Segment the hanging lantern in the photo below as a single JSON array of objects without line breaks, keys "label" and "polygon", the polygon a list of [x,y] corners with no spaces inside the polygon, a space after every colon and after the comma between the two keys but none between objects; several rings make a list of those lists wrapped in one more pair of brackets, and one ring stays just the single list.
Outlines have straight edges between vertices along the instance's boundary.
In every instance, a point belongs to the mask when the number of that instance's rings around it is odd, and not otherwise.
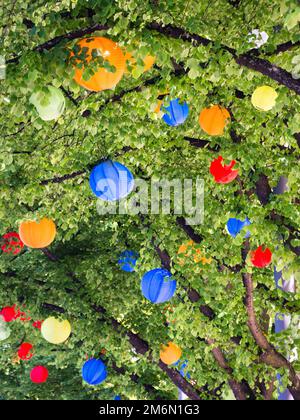
[{"label": "hanging lantern", "polygon": [[[75,57],[76,65],[81,65],[81,68],[76,66],[74,80],[81,86],[91,91],[99,92],[105,90],[114,88],[122,78],[126,67],[126,62],[122,51],[118,45],[109,39],[101,37],[93,37],[80,40],[75,46],[79,50]],[[93,60],[95,64],[96,56],[100,57],[107,62],[108,69],[100,64],[92,75],[86,81],[84,74],[86,67],[92,71],[93,71]],[[81,55],[86,55],[84,60]],[[73,52],[71,56],[75,56]]]},{"label": "hanging lantern", "polygon": [[34,105],[38,113],[40,118],[45,121],[49,121],[58,119],[64,111],[65,107],[65,98],[61,90],[53,86],[47,86],[44,91],[43,89],[33,93],[29,99],[30,103]]},{"label": "hanging lantern", "polygon": [[223,160],[224,160],[222,156],[220,156],[212,162],[210,166],[210,172],[214,177],[216,183],[227,184],[233,181],[238,175],[238,170],[231,169],[235,166],[236,162],[237,161],[233,160],[231,161],[230,165],[223,165]]},{"label": "hanging lantern", "polygon": [[146,273],[143,277],[141,281],[141,286],[142,292],[144,297],[153,303],[157,303],[155,304],[166,302],[172,298],[176,290],[177,281],[173,279],[171,273],[164,269],[155,269]]},{"label": "hanging lantern", "polygon": [[163,118],[164,122],[170,126],[177,126],[184,123],[188,116],[189,111],[189,107],[185,101],[181,105],[178,98],[174,100],[171,100],[169,105],[170,106],[162,108],[167,112],[163,115]]},{"label": "hanging lantern", "polygon": [[182,354],[182,351],[179,346],[171,342],[170,341],[167,346],[163,345],[161,346],[160,357],[161,361],[166,364],[169,365],[176,363],[180,358]]},{"label": "hanging lantern", "polygon": [[131,193],[134,187],[134,179],[132,173],[123,165],[118,162],[114,162],[109,159],[93,168],[90,177],[90,186],[93,192],[96,196],[102,200],[107,201],[116,201],[124,198]]},{"label": "hanging lantern", "polygon": [[230,114],[227,109],[222,107],[218,105],[213,106],[205,109],[200,113],[199,120],[200,125],[203,130],[208,134],[214,136],[221,136],[224,134],[224,130],[230,120]]},{"label": "hanging lantern", "polygon": [[18,353],[18,357],[22,360],[29,360],[33,357],[32,348],[33,350],[33,345],[29,343],[22,343],[20,347],[19,348]]},{"label": "hanging lantern", "polygon": [[0,341],[3,341],[10,337],[11,331],[9,327],[8,327],[7,323],[4,319],[3,316],[0,315]]},{"label": "hanging lantern", "polygon": [[[249,219],[247,218],[243,221],[240,220],[235,218],[230,218],[227,223],[226,227],[227,231],[231,236],[235,238],[242,230],[245,226],[247,226],[251,225],[251,223]],[[250,236],[250,232],[248,231],[245,236],[245,238],[248,238]]]},{"label": "hanging lantern", "polygon": [[30,374],[30,378],[32,382],[37,384],[44,383],[47,381],[49,374],[47,368],[46,368],[43,366],[37,366],[32,369]]},{"label": "hanging lantern", "polygon": [[266,267],[271,263],[272,259],[272,253],[269,248],[265,248],[265,250],[263,250],[262,246],[260,246],[254,251],[252,251],[251,256],[251,261],[254,266],[258,268],[262,268]]},{"label": "hanging lantern", "polygon": [[[144,67],[143,71],[144,73],[150,70],[153,66],[156,60],[156,59],[154,56],[148,55],[143,59]],[[133,68],[136,67],[136,60],[131,53],[126,53],[125,56],[126,68],[125,73],[129,73],[128,65]]]},{"label": "hanging lantern", "polygon": [[267,33],[258,29],[253,29],[248,35],[248,39],[250,44],[254,44],[257,49],[267,43],[269,37]]},{"label": "hanging lantern", "polygon": [[40,222],[32,221],[25,221],[20,224],[19,230],[19,234],[21,238],[25,245],[31,248],[44,248],[50,245],[54,241],[56,234],[56,228],[55,224],[51,219],[43,218]]},{"label": "hanging lantern", "polygon": [[42,335],[45,340],[52,344],[60,344],[66,341],[69,337],[71,333],[71,326],[68,320],[61,321],[53,317],[49,317],[42,323],[41,330]]},{"label": "hanging lantern", "polygon": [[188,258],[192,258],[193,260],[196,264],[201,262],[203,265],[212,263],[212,259],[210,257],[209,259],[202,255],[202,253],[200,249],[195,247],[197,246],[193,240],[191,240],[186,243],[182,244],[179,248],[177,253],[178,255],[182,255],[187,258],[178,257],[178,261],[179,265],[183,266]]},{"label": "hanging lantern", "polygon": [[274,88],[273,88],[269,86],[262,86],[257,88],[254,92],[252,96],[252,102],[253,106],[259,110],[264,111],[270,111],[276,104],[276,100],[278,96],[278,95]]},{"label": "hanging lantern", "polygon": [[128,251],[128,250],[121,253],[120,258],[118,262],[120,266],[121,270],[125,271],[126,272],[134,272],[135,270],[136,263],[139,256],[135,251]]},{"label": "hanging lantern", "polygon": [[178,360],[175,364],[174,362],[174,366],[177,366],[179,369],[179,373],[180,373],[182,377],[186,377],[188,380],[191,379],[191,376],[189,372],[187,371],[188,361],[186,358],[184,361]]},{"label": "hanging lantern", "polygon": [[9,306],[5,307],[3,307],[0,313],[0,314],[5,322],[10,322],[14,321],[17,317],[18,316],[18,312],[16,310],[16,305],[14,305],[10,307]]},{"label": "hanging lantern", "polygon": [[11,232],[4,235],[3,234],[2,241],[3,239],[3,244],[1,247],[2,251],[5,253],[16,255],[20,253],[24,246],[24,244],[21,240],[19,234],[16,232]]},{"label": "hanging lantern", "polygon": [[105,365],[102,360],[96,359],[91,359],[84,363],[84,364],[82,368],[82,376],[84,381],[93,386],[101,384],[107,377],[107,370]]},{"label": "hanging lantern", "polygon": [[114,400],[121,400],[121,397],[118,395],[117,394],[114,398]]}]

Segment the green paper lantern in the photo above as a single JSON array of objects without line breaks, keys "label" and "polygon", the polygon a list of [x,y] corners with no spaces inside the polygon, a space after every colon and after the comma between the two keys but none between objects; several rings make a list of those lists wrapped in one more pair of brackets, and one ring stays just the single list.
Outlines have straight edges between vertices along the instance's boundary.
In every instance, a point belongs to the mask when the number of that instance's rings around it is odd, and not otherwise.
[{"label": "green paper lantern", "polygon": [[49,121],[58,119],[62,114],[65,108],[65,98],[61,90],[55,87],[51,86],[47,86],[46,90],[41,90],[33,93],[30,98],[30,103],[34,105],[41,119],[45,121]]}]

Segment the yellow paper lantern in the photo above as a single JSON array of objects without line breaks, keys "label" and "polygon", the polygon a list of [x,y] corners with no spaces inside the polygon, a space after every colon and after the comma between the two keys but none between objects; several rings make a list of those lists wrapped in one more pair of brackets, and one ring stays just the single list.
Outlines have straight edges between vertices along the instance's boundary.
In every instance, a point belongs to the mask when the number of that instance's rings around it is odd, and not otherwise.
[{"label": "yellow paper lantern", "polygon": [[68,320],[61,321],[53,317],[48,317],[42,324],[41,329],[41,333],[44,339],[52,344],[60,344],[66,341],[69,337],[71,333],[71,326]]},{"label": "yellow paper lantern", "polygon": [[252,103],[254,107],[262,111],[268,111],[272,109],[276,104],[276,100],[278,96],[278,95],[274,88],[273,88],[269,86],[262,86],[257,88],[254,92],[252,96]]},{"label": "yellow paper lantern", "polygon": [[162,362],[168,365],[170,365],[176,363],[180,358],[182,354],[182,351],[180,347],[175,344],[171,342],[169,342],[167,346],[163,345],[161,347],[160,354],[160,358]]}]

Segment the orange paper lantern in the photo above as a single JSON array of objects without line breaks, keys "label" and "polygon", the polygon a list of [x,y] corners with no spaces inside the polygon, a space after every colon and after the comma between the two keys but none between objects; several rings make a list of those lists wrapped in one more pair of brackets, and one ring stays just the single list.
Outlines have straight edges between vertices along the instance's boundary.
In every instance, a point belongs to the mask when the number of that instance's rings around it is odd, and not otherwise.
[{"label": "orange paper lantern", "polygon": [[176,363],[180,358],[182,354],[182,351],[179,346],[171,342],[169,342],[167,346],[163,345],[161,346],[160,357],[161,361],[166,364],[169,365]]},{"label": "orange paper lantern", "polygon": [[[80,40],[76,45],[80,48],[79,54],[83,53],[82,49],[87,49],[85,60],[85,62],[90,63],[93,59],[95,52],[105,60],[107,60],[111,66],[113,66],[115,71],[109,71],[103,67],[99,67],[95,73],[87,80],[82,79],[85,67],[80,68],[76,67],[74,79],[79,85],[89,90],[98,92],[101,91],[114,88],[121,79],[124,73],[126,66],[125,58],[121,49],[117,44],[109,39],[102,37],[94,37]],[[80,64],[80,59],[76,59],[77,63]]]},{"label": "orange paper lantern", "polygon": [[53,241],[56,235],[56,227],[54,222],[50,219],[44,218],[40,222],[32,221],[25,221],[20,224],[19,230],[19,234],[22,241],[25,245],[31,248],[44,248],[50,245]]},{"label": "orange paper lantern", "polygon": [[226,108],[220,107],[218,104],[213,106],[205,109],[200,113],[199,120],[200,125],[203,130],[208,134],[214,136],[219,136],[224,134],[224,130],[230,119],[230,114]]}]

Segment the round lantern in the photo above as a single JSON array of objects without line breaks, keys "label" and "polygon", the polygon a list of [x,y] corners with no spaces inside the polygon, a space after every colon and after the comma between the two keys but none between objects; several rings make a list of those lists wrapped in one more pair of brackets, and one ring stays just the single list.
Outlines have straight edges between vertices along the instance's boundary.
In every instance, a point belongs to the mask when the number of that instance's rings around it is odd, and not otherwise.
[{"label": "round lantern", "polygon": [[61,321],[53,317],[48,317],[42,324],[41,329],[41,333],[44,339],[52,344],[60,344],[66,341],[69,337],[71,333],[71,326],[68,320]]},{"label": "round lantern", "polygon": [[168,365],[170,365],[176,363],[180,358],[182,354],[182,351],[179,346],[171,342],[169,342],[167,346],[163,345],[162,345],[160,353],[160,358],[162,362]]},{"label": "round lantern", "polygon": [[[235,218],[230,218],[227,223],[226,227],[227,231],[231,236],[235,238],[241,231],[245,226],[249,226],[251,223],[249,219],[247,218],[243,221],[240,220]],[[245,236],[247,239],[250,235],[250,232],[248,231]]]},{"label": "round lantern", "polygon": [[3,316],[0,315],[0,341],[3,341],[10,337],[11,331],[3,317]]},{"label": "round lantern", "polygon": [[233,159],[229,165],[222,164],[224,160],[222,156],[220,156],[212,162],[210,166],[210,172],[213,176],[216,183],[225,184],[227,184],[233,181],[238,175],[238,170],[233,170],[234,165],[235,167],[236,161],[234,160]]},{"label": "round lantern", "polygon": [[15,308],[15,305],[14,305],[10,307],[9,306],[5,307],[3,307],[0,313],[1,318],[5,321],[3,322],[11,322],[15,320],[17,318],[18,314],[18,313]]},{"label": "round lantern", "polygon": [[121,270],[125,271],[126,272],[134,272],[135,270],[135,266],[139,255],[134,251],[128,251],[128,250],[121,253],[120,258],[118,262],[120,266]]},{"label": "round lantern", "polygon": [[30,98],[30,103],[34,105],[41,119],[45,121],[49,121],[58,119],[62,114],[65,108],[65,98],[61,90],[53,86],[47,86],[45,90],[40,90],[32,94]]},{"label": "round lantern", "polygon": [[2,236],[3,245],[1,247],[2,251],[5,253],[16,255],[20,253],[24,246],[23,242],[22,242],[18,233],[16,232],[10,232]]},{"label": "round lantern", "polygon": [[251,256],[251,262],[255,267],[260,268],[264,268],[268,266],[271,263],[272,259],[272,253],[268,247],[264,251],[261,245],[254,251],[252,251]]},{"label": "round lantern", "polygon": [[186,102],[181,103],[180,105],[179,100],[178,98],[174,100],[171,100],[169,106],[163,108],[166,112],[163,116],[163,118],[164,122],[170,126],[177,126],[184,123],[188,116],[189,110],[189,108]]},{"label": "round lantern", "polygon": [[155,269],[146,273],[143,277],[141,281],[141,286],[142,292],[144,297],[153,303],[157,303],[155,304],[166,302],[172,298],[176,290],[177,281],[173,279],[171,273],[164,269]]},{"label": "round lantern", "polygon": [[218,105],[213,106],[205,109],[200,113],[199,120],[200,125],[203,130],[208,134],[214,136],[221,136],[224,134],[224,130],[226,126],[230,120],[230,114],[227,109],[222,107]]},{"label": "round lantern", "polygon": [[43,366],[37,366],[32,369],[30,374],[30,378],[32,382],[37,384],[44,383],[47,381],[49,374],[47,368],[46,368]]},{"label": "round lantern", "polygon": [[32,348],[33,350],[33,345],[29,343],[22,343],[18,350],[18,357],[22,360],[29,360],[33,357]]},{"label": "round lantern", "polygon": [[56,234],[56,227],[54,222],[49,219],[45,218],[38,222],[34,221],[25,221],[20,224],[19,230],[19,234],[21,239],[25,245],[31,248],[44,248],[50,245],[54,241]]},{"label": "round lantern", "polygon": [[102,360],[96,359],[91,359],[87,361],[83,364],[82,371],[82,376],[84,381],[93,386],[98,385],[104,381],[107,377],[107,370],[105,365]]},{"label": "round lantern", "polygon": [[[98,92],[101,91],[114,88],[121,79],[126,68],[126,62],[122,51],[118,45],[109,39],[101,37],[93,37],[80,40],[76,45],[79,50],[79,55],[85,54],[85,60],[78,56],[76,57],[76,64],[81,66],[83,68],[75,67],[75,73],[74,80],[81,86],[89,90]],[[92,69],[93,59],[97,56],[101,56],[103,60],[107,61],[111,68],[107,69],[99,64],[99,66],[93,75],[86,80],[84,76],[85,66]]]},{"label": "round lantern", "polygon": [[134,187],[134,179],[132,173],[123,165],[118,162],[108,160],[93,168],[90,177],[90,186],[94,194],[99,198],[105,201],[116,201],[124,198],[131,193]]},{"label": "round lantern", "polygon": [[276,104],[276,100],[278,96],[278,95],[274,88],[273,88],[269,86],[262,86],[257,88],[254,92],[252,96],[252,102],[253,106],[259,110],[264,111],[268,111],[272,109]]}]

